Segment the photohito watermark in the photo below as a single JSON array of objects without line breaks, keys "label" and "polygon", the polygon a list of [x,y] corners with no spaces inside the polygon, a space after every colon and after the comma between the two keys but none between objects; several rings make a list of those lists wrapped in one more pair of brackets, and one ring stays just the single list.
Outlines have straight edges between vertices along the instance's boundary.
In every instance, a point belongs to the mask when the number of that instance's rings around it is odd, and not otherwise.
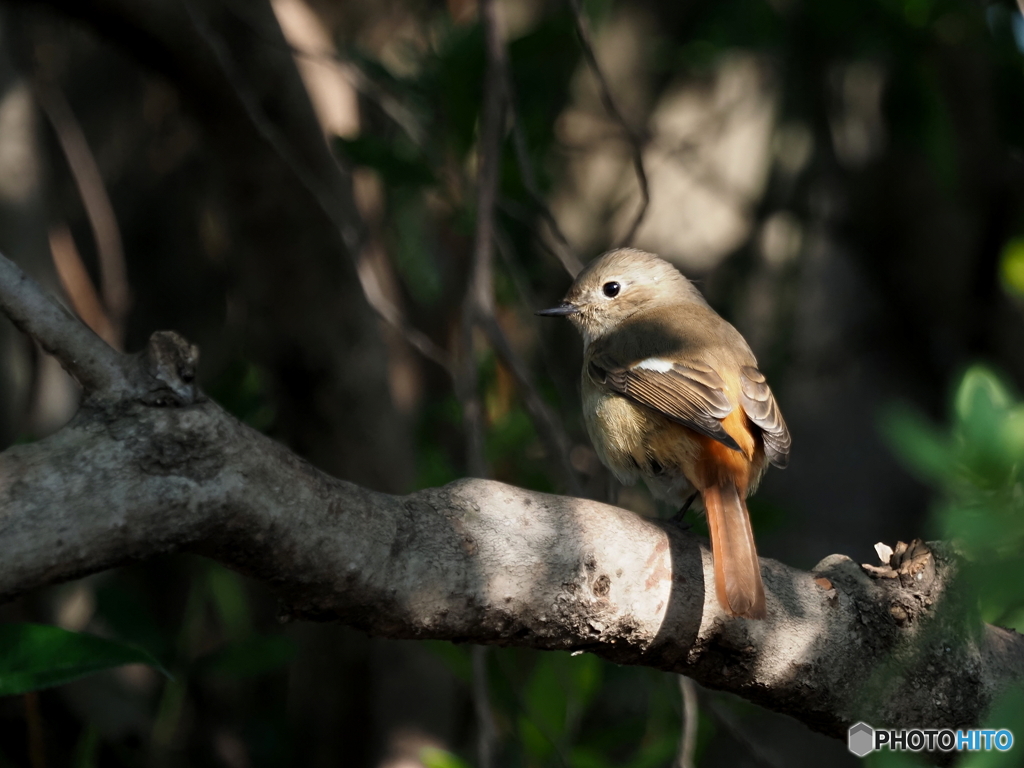
[{"label": "photohito watermark", "polygon": [[878,729],[860,721],[848,729],[848,750],[861,758],[884,747],[896,751],[987,751],[991,750],[1008,751],[1014,744],[1013,734],[1008,729],[990,729],[954,730],[948,729],[904,729],[898,730]]}]

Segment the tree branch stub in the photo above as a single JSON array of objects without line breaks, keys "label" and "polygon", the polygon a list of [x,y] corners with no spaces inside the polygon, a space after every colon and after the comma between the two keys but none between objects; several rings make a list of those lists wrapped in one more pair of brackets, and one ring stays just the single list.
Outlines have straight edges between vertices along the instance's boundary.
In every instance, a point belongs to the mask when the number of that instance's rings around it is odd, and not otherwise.
[{"label": "tree branch stub", "polygon": [[116,397],[125,392],[128,386],[120,355],[87,327],[72,316],[70,312],[49,295],[17,265],[0,253],[0,308],[20,330],[35,339],[45,351],[56,357],[68,373],[79,382],[88,396],[100,394]]}]

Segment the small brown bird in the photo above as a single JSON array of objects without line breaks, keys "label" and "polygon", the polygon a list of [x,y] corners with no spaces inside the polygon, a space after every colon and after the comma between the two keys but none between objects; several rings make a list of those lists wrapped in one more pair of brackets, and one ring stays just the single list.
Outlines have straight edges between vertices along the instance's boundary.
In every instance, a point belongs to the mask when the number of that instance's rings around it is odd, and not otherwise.
[{"label": "small brown bird", "polygon": [[617,249],[594,260],[579,274],[560,306],[537,312],[542,316],[567,316],[583,335],[582,401],[587,428],[600,459],[623,484],[631,485],[641,476],[656,497],[686,507],[698,491],[702,497],[708,518],[715,568],[716,591],[721,606],[736,617],[763,618],[767,614],[760,569],[745,499],[755,490],[769,462],[783,469],[788,462],[791,440],[786,424],[754,356],[741,334],[709,306],[701,294],[674,266],[655,255],[635,249]]}]

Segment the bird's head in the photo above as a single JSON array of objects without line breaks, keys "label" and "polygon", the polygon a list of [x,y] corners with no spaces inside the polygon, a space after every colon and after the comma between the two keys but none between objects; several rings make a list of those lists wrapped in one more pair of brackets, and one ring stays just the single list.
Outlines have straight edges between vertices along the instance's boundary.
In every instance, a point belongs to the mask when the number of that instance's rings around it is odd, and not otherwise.
[{"label": "bird's head", "polygon": [[611,332],[637,311],[690,302],[706,303],[697,289],[669,262],[651,253],[631,248],[621,248],[609,252],[595,259],[580,272],[561,303],[556,307],[538,311],[538,316],[566,316],[579,330],[587,343]]}]

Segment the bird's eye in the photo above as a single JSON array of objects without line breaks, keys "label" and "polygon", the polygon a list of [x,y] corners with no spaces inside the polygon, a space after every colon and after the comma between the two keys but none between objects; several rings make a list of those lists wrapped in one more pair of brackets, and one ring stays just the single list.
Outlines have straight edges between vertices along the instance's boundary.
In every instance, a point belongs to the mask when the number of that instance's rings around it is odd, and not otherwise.
[{"label": "bird's eye", "polygon": [[621,286],[618,282],[611,281],[604,284],[603,287],[603,292],[607,297],[612,298],[616,297],[619,294]]}]

